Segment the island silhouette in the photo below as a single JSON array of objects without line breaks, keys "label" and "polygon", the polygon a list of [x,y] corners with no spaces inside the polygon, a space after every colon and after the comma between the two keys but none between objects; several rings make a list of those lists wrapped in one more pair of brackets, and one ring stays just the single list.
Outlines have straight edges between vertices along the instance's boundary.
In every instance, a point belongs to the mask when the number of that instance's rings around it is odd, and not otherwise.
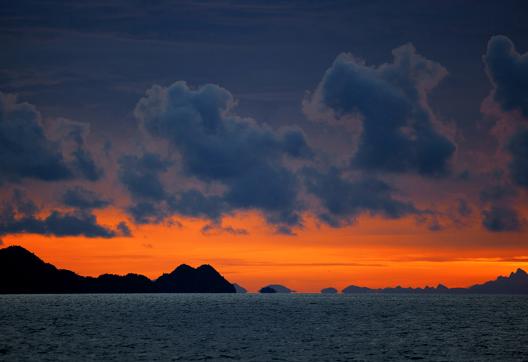
[{"label": "island silhouette", "polygon": [[[245,293],[245,289],[228,281],[210,265],[202,265],[196,269],[183,263],[171,272],[163,274],[156,279],[152,280],[142,275],[130,273],[126,275],[103,274],[98,277],[87,277],[81,276],[72,271],[58,268],[51,264],[45,262],[31,252],[20,246],[10,246],[0,250],[0,294],[47,293],[237,293]],[[449,288],[441,284],[435,287],[415,288],[405,288],[400,286],[383,288],[372,288],[350,285],[342,290],[342,294],[381,293],[445,294],[461,294],[465,293],[480,294],[528,294],[528,275],[524,270],[519,268],[508,276],[500,276],[494,280],[464,288]],[[292,289],[276,284],[260,288],[260,293],[292,293]],[[336,294],[337,290],[333,288],[325,288],[321,292],[325,294]]]},{"label": "island silhouette", "polygon": [[202,265],[196,269],[184,264],[180,265],[170,273],[164,274],[154,280],[138,274],[128,274],[123,276],[110,274],[104,274],[98,277],[84,277],[68,270],[59,269],[52,265],[43,261],[34,254],[20,246],[10,246],[0,250],[0,293],[118,293],[236,293],[235,287],[221,275],[211,265]]},{"label": "island silhouette", "polygon": [[405,293],[428,294],[465,294],[470,293],[475,294],[528,294],[528,275],[524,270],[519,268],[507,277],[501,276],[494,280],[464,288],[449,288],[442,284],[435,287],[415,288],[407,288],[399,286],[395,287],[380,288],[376,289],[351,285],[342,290],[343,294],[385,293]]},{"label": "island silhouette", "polygon": [[294,293],[295,291],[288,288],[282,285],[278,284],[271,284],[261,288],[258,292],[263,294],[270,293],[283,293],[287,294],[290,293]]}]

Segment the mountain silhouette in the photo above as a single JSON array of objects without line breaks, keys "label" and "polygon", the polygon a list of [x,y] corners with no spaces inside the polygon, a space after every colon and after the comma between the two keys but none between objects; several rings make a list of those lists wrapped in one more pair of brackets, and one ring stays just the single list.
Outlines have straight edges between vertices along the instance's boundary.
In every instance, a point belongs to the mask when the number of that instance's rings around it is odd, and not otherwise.
[{"label": "mountain silhouette", "polygon": [[235,287],[224,278],[210,265],[203,265],[197,268],[193,268],[187,265],[181,265],[169,274],[164,274],[154,281],[142,275],[134,274],[128,274],[123,276],[110,274],[104,274],[96,278],[81,276],[71,271],[58,269],[51,264],[45,262],[29,251],[19,246],[11,246],[0,250],[0,293],[111,293],[235,293]]},{"label": "mountain silhouette", "polygon": [[524,270],[519,268],[516,272],[512,272],[509,277],[500,276],[495,280],[486,282],[482,284],[478,284],[473,286],[469,288],[472,292],[481,293],[489,293],[496,294],[494,293],[507,294],[528,294],[528,274]]},{"label": "mountain silhouette", "polygon": [[54,266],[44,262],[32,253],[21,247],[17,246],[11,246],[0,250],[0,292],[5,293],[41,293],[60,292],[65,293],[80,292],[84,291],[87,285],[86,279],[68,270],[59,270]]},{"label": "mountain silhouette", "polygon": [[517,271],[511,273],[508,277],[500,276],[495,280],[486,282],[482,284],[478,284],[465,288],[449,288],[440,283],[437,287],[413,288],[405,288],[400,286],[376,289],[351,285],[341,290],[345,294],[374,293],[412,293],[425,294],[429,293],[436,294],[440,293],[449,294],[460,294],[464,293],[479,294],[528,294],[528,274],[524,270],[519,268]]},{"label": "mountain silhouette", "polygon": [[270,287],[267,286],[262,288],[259,291],[259,293],[263,294],[267,294],[276,293],[278,292],[274,289]]},{"label": "mountain silhouette", "polygon": [[235,287],[221,276],[211,265],[202,265],[196,269],[184,264],[182,264],[169,274],[164,274],[157,279],[154,283],[157,290],[170,293],[236,293]]},{"label": "mountain silhouette", "polygon": [[332,287],[327,287],[329,288],[324,288],[321,290],[321,294],[334,294],[338,293],[337,289]]}]

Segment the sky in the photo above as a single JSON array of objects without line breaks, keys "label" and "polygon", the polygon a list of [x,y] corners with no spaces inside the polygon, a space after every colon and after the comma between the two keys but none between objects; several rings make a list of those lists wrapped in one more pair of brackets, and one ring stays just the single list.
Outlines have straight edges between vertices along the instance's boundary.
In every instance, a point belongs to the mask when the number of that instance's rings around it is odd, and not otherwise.
[{"label": "sky", "polygon": [[267,284],[283,284],[298,291],[314,292],[326,287],[342,288],[351,284],[371,287],[445,285],[452,287],[472,285],[528,265],[528,6],[524,1],[235,1],[99,1],[20,0],[0,2],[0,245],[22,245],[52,264],[85,275],[141,273],[154,278],[184,262],[194,267],[209,262],[229,280],[254,291]]}]

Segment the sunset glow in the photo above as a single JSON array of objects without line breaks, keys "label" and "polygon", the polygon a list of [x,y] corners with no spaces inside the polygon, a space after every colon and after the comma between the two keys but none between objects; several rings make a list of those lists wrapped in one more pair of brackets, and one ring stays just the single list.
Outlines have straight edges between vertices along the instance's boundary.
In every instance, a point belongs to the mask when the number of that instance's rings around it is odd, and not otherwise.
[{"label": "sunset glow", "polygon": [[407,6],[387,5],[395,15],[376,21],[380,5],[304,3],[230,5],[205,1],[174,7],[155,2],[137,8],[72,4],[56,7],[57,19],[51,22],[38,6],[9,5],[1,15],[4,50],[0,65],[0,246],[21,245],[51,264],[84,275],[140,273],[153,279],[183,263],[193,266],[211,264],[230,281],[255,292],[268,283],[282,284],[300,292],[317,292],[330,285],[340,290],[351,284],[370,287],[445,285],[452,287],[470,286],[528,266],[528,27],[516,8],[486,2],[481,10],[490,16],[476,16],[470,3],[425,2]]}]

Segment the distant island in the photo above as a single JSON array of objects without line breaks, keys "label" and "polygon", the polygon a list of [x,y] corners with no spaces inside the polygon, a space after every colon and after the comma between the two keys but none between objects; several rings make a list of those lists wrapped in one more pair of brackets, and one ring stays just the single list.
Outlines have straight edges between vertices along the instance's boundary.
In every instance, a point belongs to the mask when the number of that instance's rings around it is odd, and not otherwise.
[{"label": "distant island", "polygon": [[154,280],[138,274],[128,274],[123,276],[110,274],[104,274],[98,277],[84,277],[68,270],[58,269],[51,264],[45,262],[29,251],[19,246],[10,246],[0,250],[0,293],[4,294],[33,293],[236,293],[235,286],[229,282],[210,265],[202,265],[196,269],[184,264],[180,265],[170,273],[164,274]]},{"label": "distant island", "polygon": [[321,294],[336,294],[338,293],[337,289],[332,287],[327,287],[329,288],[324,288],[321,290]]},{"label": "distant island", "polygon": [[289,288],[282,285],[276,284],[270,284],[260,289],[259,292],[260,293],[264,294],[269,293],[286,293],[286,294],[290,293],[294,293],[296,291],[289,289]]},{"label": "distant island", "polygon": [[449,288],[441,284],[436,287],[414,288],[405,288],[400,286],[375,289],[351,285],[343,289],[341,293],[348,294],[381,293],[401,293],[424,294],[466,294],[470,293],[477,294],[528,294],[528,275],[524,270],[520,268],[513,272],[507,277],[499,276],[497,279],[480,284],[474,285],[467,288]]},{"label": "distant island", "polygon": [[[142,275],[132,273],[125,275],[104,274],[97,277],[87,277],[81,276],[69,270],[59,269],[53,265],[45,262],[34,254],[20,246],[10,246],[0,250],[0,294],[45,293],[247,293],[246,289],[228,281],[210,265],[203,265],[197,268],[182,264],[172,271],[152,280]],[[342,290],[343,294],[385,293],[442,294],[528,294],[528,275],[524,270],[519,268],[508,276],[500,276],[494,280],[464,288],[449,288],[441,284],[435,287],[415,288],[400,287],[372,288],[350,285]],[[282,285],[276,284],[270,284],[260,289],[259,293],[293,293],[294,291]],[[322,294],[334,294],[338,293],[337,289],[329,287],[321,290]]]}]

